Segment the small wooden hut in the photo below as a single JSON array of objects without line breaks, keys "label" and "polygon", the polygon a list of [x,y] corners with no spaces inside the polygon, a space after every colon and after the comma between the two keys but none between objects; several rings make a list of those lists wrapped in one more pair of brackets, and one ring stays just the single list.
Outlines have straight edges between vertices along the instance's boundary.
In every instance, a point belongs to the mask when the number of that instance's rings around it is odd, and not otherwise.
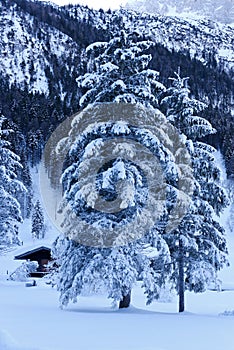
[{"label": "small wooden hut", "polygon": [[51,261],[51,248],[45,246],[41,246],[30,250],[28,250],[20,254],[15,256],[16,261],[17,260],[21,260],[34,261],[38,262],[38,267],[36,272],[31,273],[30,277],[43,277],[47,272],[48,274],[48,270],[47,266],[49,261]]}]

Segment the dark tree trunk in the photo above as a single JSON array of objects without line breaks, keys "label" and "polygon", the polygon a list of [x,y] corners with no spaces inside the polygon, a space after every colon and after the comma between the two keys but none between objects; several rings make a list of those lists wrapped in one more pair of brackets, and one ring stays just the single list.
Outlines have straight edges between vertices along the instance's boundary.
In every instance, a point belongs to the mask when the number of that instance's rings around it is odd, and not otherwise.
[{"label": "dark tree trunk", "polygon": [[123,296],[122,300],[120,300],[119,305],[119,309],[124,308],[128,308],[130,306],[131,298],[131,293],[130,291],[127,295]]},{"label": "dark tree trunk", "polygon": [[183,312],[185,308],[184,305],[185,304],[184,299],[185,284],[184,279],[184,255],[183,248],[181,240],[180,239],[179,246],[179,253],[178,268],[179,272],[178,283],[179,303],[179,312]]}]

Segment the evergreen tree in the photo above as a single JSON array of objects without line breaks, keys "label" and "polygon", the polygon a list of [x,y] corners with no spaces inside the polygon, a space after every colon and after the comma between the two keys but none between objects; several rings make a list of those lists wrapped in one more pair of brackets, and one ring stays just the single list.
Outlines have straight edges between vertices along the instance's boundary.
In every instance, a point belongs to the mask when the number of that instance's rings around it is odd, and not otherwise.
[{"label": "evergreen tree", "polygon": [[22,167],[19,157],[10,149],[10,143],[7,139],[12,130],[8,129],[4,129],[3,126],[5,119],[2,115],[0,118],[0,243],[0,251],[6,247],[15,244],[21,244],[18,235],[18,223],[22,222],[21,212],[20,205],[17,199],[17,194],[22,193],[26,190],[22,182],[17,179],[17,173],[18,169]]},{"label": "evergreen tree", "polygon": [[80,106],[84,107],[93,102],[117,102],[134,103],[139,102],[146,105],[157,107],[157,96],[159,92],[165,89],[163,85],[158,80],[159,73],[148,68],[149,63],[152,57],[146,52],[150,48],[154,46],[154,43],[148,40],[143,40],[138,32],[135,32],[127,35],[124,31],[121,31],[120,36],[113,39],[108,42],[94,43],[87,47],[86,51],[88,58],[88,73],[78,78],[77,80],[83,94],[80,100]]},{"label": "evergreen tree", "polygon": [[44,238],[45,232],[45,228],[43,211],[39,200],[37,200],[34,206],[32,214],[32,237],[38,239]]},{"label": "evergreen tree", "polygon": [[3,128],[6,129],[11,130],[7,137],[7,140],[10,144],[10,149],[19,156],[20,162],[22,166],[17,168],[16,171],[17,179],[23,182],[24,186],[26,187],[27,191],[20,192],[16,193],[16,198],[20,205],[22,218],[24,219],[30,215],[31,208],[32,188],[32,182],[29,167],[27,160],[27,150],[26,141],[24,135],[20,131],[18,126],[6,117],[3,123]]},{"label": "evergreen tree", "polygon": [[28,154],[31,166],[34,166],[38,164],[41,158],[41,156],[43,145],[43,139],[41,130],[37,130],[36,132],[30,132],[28,135],[28,142],[29,150]]},{"label": "evergreen tree", "polygon": [[[159,159],[165,174],[166,182],[172,193],[177,171],[171,152],[149,131],[118,122],[111,121],[106,123],[100,122],[89,125],[78,139],[72,140],[73,128],[68,139],[62,141],[71,146],[62,178],[64,193],[64,198],[62,210],[64,214],[63,229],[65,233],[70,239],[64,239],[59,252],[59,275],[58,288],[61,293],[61,304],[66,305],[70,300],[75,302],[84,289],[95,291],[98,285],[103,285],[108,296],[115,301],[120,301],[119,307],[129,307],[131,291],[138,278],[142,279],[148,303],[159,296],[160,287],[165,284],[169,271],[164,265],[170,261],[169,252],[159,233],[152,217],[152,210],[159,215],[163,210],[148,188],[149,182],[144,172],[153,174],[152,186],[157,189],[157,182],[154,177],[155,172],[147,157],[143,157],[140,169],[133,161],[129,160],[130,154],[137,154],[138,149],[135,144],[121,143],[121,157],[117,155],[118,145],[114,143],[113,138],[128,138],[140,143]],[[99,166],[103,155],[100,145],[103,141],[107,142],[111,140],[108,157],[113,160],[102,165],[97,174],[90,168],[94,162]],[[94,108],[90,106],[90,115],[102,115],[102,106],[98,105]],[[155,257],[148,258],[146,250],[149,246],[158,252]],[[127,106],[121,108],[121,116],[126,117],[128,113],[133,111]],[[78,179],[77,174],[88,168],[88,173]],[[110,104],[109,108],[115,116],[115,108],[120,108],[114,104]],[[98,207],[100,203],[107,206],[111,211]],[[143,111],[141,105],[136,108],[137,115]],[[161,117],[162,129],[164,125],[165,118]],[[165,191],[166,189],[158,188],[158,193]],[[74,219],[74,214],[80,216],[78,220]],[[151,116],[155,118],[154,109]],[[116,210],[116,204],[115,200],[119,202]],[[74,120],[72,127],[76,128]],[[165,198],[165,202],[170,198]]]},{"label": "evergreen tree", "polygon": [[227,248],[224,230],[217,221],[216,217],[228,203],[225,193],[219,182],[220,171],[217,167],[213,154],[216,149],[198,140],[204,137],[215,132],[210,123],[199,115],[205,107],[205,104],[190,97],[190,92],[187,82],[188,78],[182,78],[176,73],[176,78],[172,80],[172,85],[167,91],[162,94],[160,103],[162,111],[164,112],[170,122],[176,127],[183,138],[191,157],[194,178],[195,180],[192,203],[188,212],[177,229],[171,233],[167,233],[164,237],[168,245],[174,266],[173,280],[179,293],[179,311],[184,311],[184,290],[188,290],[196,292],[201,292],[205,291],[211,282],[216,282],[217,273],[227,262]]},{"label": "evergreen tree", "polygon": [[[164,170],[168,186],[173,190],[177,171],[172,154],[168,148],[170,142],[163,132],[159,134],[157,129],[149,131],[143,128],[145,112],[143,105],[148,106],[153,122],[160,114],[162,130],[165,126],[166,119],[152,107],[157,106],[157,93],[165,88],[157,81],[158,72],[146,69],[151,57],[142,53],[153,44],[147,41],[137,41],[138,33],[127,35],[121,31],[121,36],[112,40],[108,43],[95,43],[87,48],[87,52],[90,57],[89,68],[90,72],[79,78],[78,82],[84,90],[80,103],[82,108],[94,102],[117,102],[112,104],[106,104],[106,114],[111,113],[109,122],[91,122],[91,116],[102,114],[102,105],[91,106],[84,110],[86,120],[91,123],[77,139],[76,123],[74,119],[70,135],[63,145],[70,145],[62,178],[64,193],[64,202],[61,210],[65,211],[63,226],[66,235],[72,239],[57,239],[54,250],[59,265],[58,288],[61,294],[61,304],[66,306],[69,301],[75,301],[85,288],[95,291],[98,285],[103,285],[109,298],[120,302],[118,307],[129,307],[132,288],[137,279],[142,278],[148,303],[158,297],[160,288],[165,282],[169,272],[164,266],[170,261],[169,252],[157,229],[152,223],[151,212],[145,211],[144,220],[149,232],[143,237],[136,238],[139,225],[133,226],[128,234],[124,233],[124,226],[140,215],[147,199],[151,201],[149,207],[157,211],[157,205],[153,199],[147,198],[147,183],[143,173],[134,162],[124,160],[126,155],[137,152],[136,145],[122,144],[122,158],[116,156],[113,138],[129,138],[145,146],[158,158]],[[103,157],[101,148],[102,140],[109,141],[113,142],[109,150],[111,161],[100,168],[94,189],[91,170],[85,177],[86,185],[76,177],[81,169],[90,169],[90,160],[98,164]],[[119,112],[118,102],[121,106],[121,118],[127,117],[132,111],[135,102],[136,116],[142,115],[142,129],[120,122],[113,122],[112,116]],[[105,213],[94,209],[97,199],[95,187],[100,195],[110,205],[121,192],[118,212]],[[148,258],[146,251],[149,246],[157,252],[154,257]],[[93,223],[87,238],[86,222]],[[142,167],[146,171],[150,167],[146,160]],[[73,222],[75,212],[82,220]],[[121,181],[125,181],[126,186],[121,189]],[[118,235],[111,232],[118,229]],[[107,236],[102,236],[103,230]],[[92,244],[89,240],[92,235]]]}]

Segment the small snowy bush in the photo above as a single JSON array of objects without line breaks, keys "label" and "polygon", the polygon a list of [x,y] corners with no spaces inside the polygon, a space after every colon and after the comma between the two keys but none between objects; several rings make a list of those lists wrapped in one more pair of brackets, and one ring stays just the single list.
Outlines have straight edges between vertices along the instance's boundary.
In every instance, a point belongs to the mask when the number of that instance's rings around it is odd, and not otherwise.
[{"label": "small snowy bush", "polygon": [[25,261],[27,262],[23,262],[10,276],[10,280],[17,281],[22,281],[22,282],[26,281],[30,274],[31,273],[36,271],[38,266],[38,263],[33,261]]},{"label": "small snowy bush", "polygon": [[234,316],[234,310],[225,310],[224,312],[219,315],[223,316]]}]

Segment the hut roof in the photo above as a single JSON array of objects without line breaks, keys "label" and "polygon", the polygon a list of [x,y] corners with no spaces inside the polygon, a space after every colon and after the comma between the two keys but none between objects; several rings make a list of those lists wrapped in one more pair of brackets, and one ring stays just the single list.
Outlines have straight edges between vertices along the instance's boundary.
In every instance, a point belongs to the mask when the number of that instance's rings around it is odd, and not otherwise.
[{"label": "hut roof", "polygon": [[40,246],[30,250],[26,249],[25,250],[25,251],[20,254],[15,256],[15,259],[19,260],[20,259],[25,259],[29,257],[31,255],[38,252],[43,251],[51,252],[51,248],[44,246]]}]

